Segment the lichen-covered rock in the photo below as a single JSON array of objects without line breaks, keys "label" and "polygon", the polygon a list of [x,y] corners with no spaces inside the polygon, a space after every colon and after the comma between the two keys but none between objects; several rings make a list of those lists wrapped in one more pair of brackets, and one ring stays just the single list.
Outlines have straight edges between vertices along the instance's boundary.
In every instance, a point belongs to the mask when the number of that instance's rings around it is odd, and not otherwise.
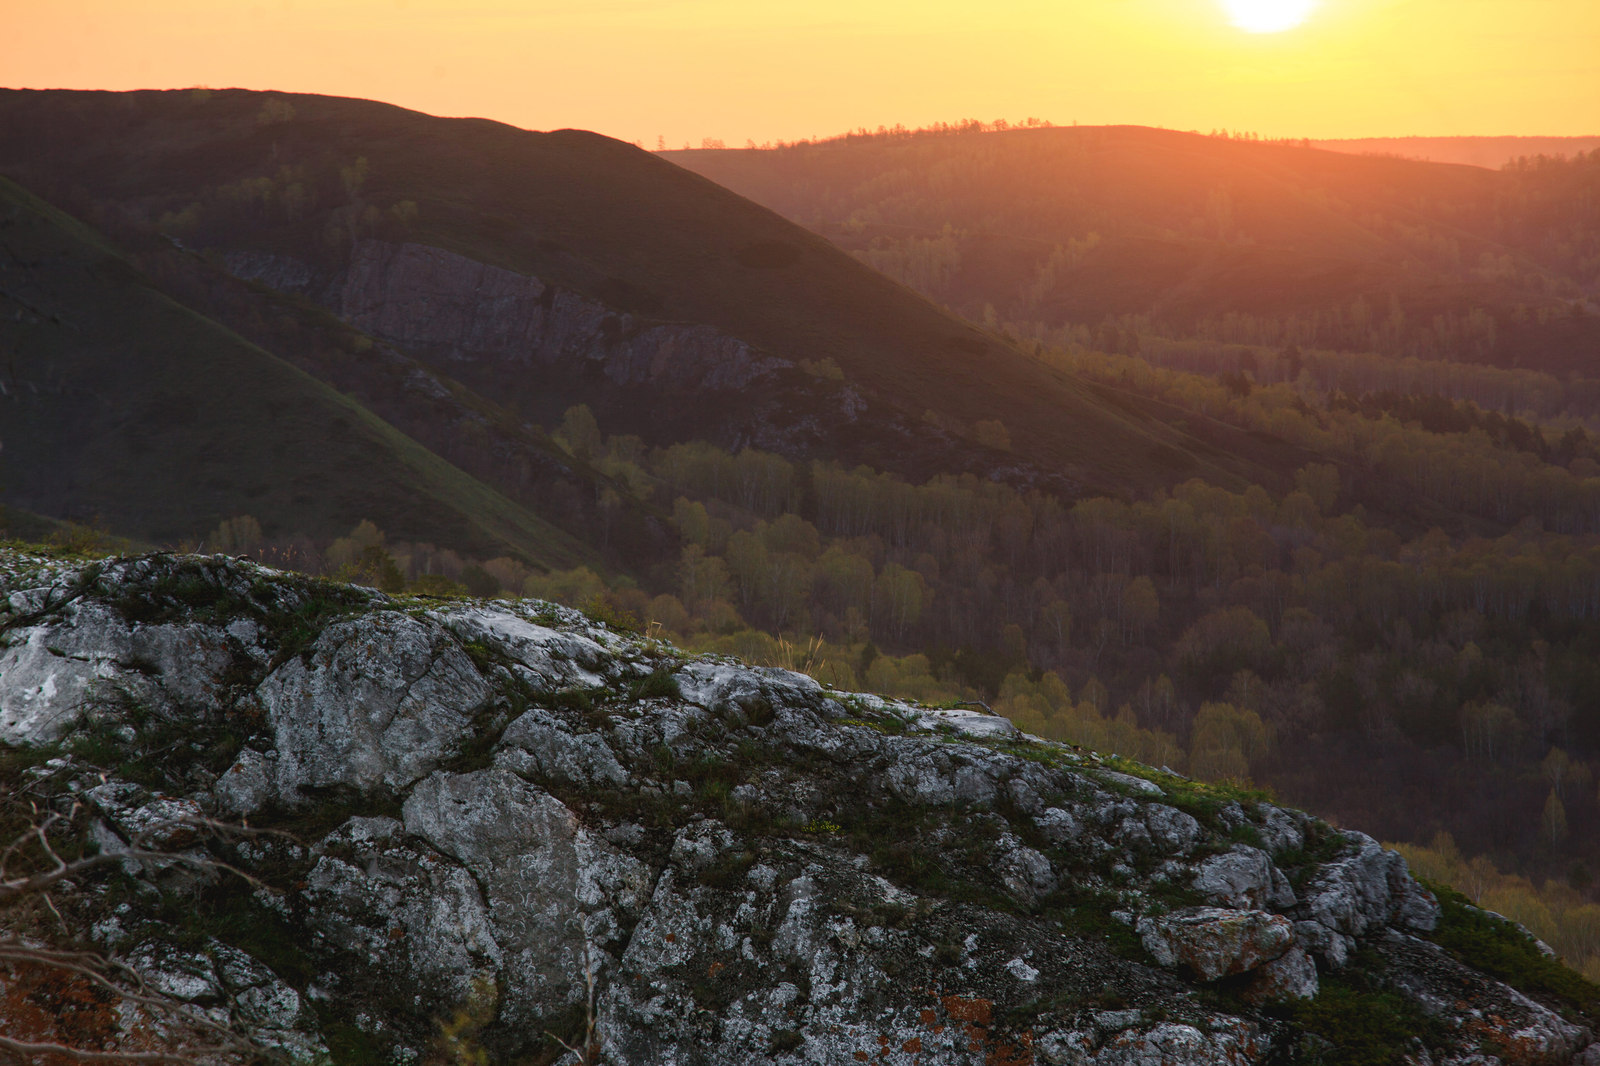
[{"label": "lichen-covered rock", "polygon": [[602,949],[619,943],[624,931],[635,921],[651,889],[649,868],[583,827],[565,805],[509,771],[493,769],[466,774],[436,773],[414,788],[402,807],[405,830],[470,871],[482,887],[491,931],[502,959],[502,1009],[509,1017],[529,1022],[556,1013],[582,997],[582,977],[594,945]]},{"label": "lichen-covered rock", "polygon": [[1146,949],[1159,964],[1166,966],[1185,966],[1203,981],[1210,981],[1247,972],[1283,956],[1294,944],[1293,924],[1288,918],[1258,910],[1236,910],[1217,908],[1193,908],[1141,919],[1137,928]]},{"label": "lichen-covered rock", "polygon": [[1299,1000],[1314,998],[1319,990],[1319,979],[1314,959],[1297,943],[1281,956],[1256,968],[1249,984],[1242,994],[1247,1001],[1260,1004],[1284,1003]]},{"label": "lichen-covered rock", "polygon": [[1261,1061],[1269,1043],[1255,1025],[1233,1020],[1203,1027],[1180,1023],[1162,1023],[1149,1028],[1133,1027],[1119,1031],[1105,1039],[1098,1039],[1093,1030],[1047,1034],[1037,1045],[1039,1058],[1050,1066],[1243,1066]]},{"label": "lichen-covered rock", "polygon": [[383,612],[330,626],[308,650],[309,656],[292,658],[263,680],[257,692],[275,736],[274,788],[279,799],[291,805],[303,802],[302,790],[336,788],[403,790],[428,774],[469,735],[474,714],[483,706],[491,690],[462,649],[439,625],[396,612]]},{"label": "lichen-covered rock", "polygon": [[1309,918],[1334,933],[1354,938],[1391,924],[1426,933],[1435,927],[1439,914],[1438,902],[1410,876],[1403,858],[1361,833],[1347,832],[1353,851],[1322,867],[1306,891],[1305,912]]},{"label": "lichen-covered rock", "polygon": [[[551,1058],[550,1031],[572,1040],[582,1030],[590,978],[606,1062],[619,1066],[897,1063],[906,1066],[1232,1064],[1290,1061],[1324,1037],[1298,1032],[1280,1004],[1319,995],[1319,968],[1356,967],[1361,981],[1401,996],[1439,1024],[1397,1052],[1419,1062],[1595,1063],[1590,1023],[1478,972],[1425,938],[1441,911],[1391,851],[1303,815],[1023,735],[995,715],[835,692],[801,674],[679,654],[539,602],[409,603],[226,560],[160,556],[69,566],[0,552],[0,737],[60,749],[24,773],[31,796],[91,812],[90,845],[116,850],[137,839],[224,858],[258,880],[178,876],[172,863],[121,863],[137,890],[86,881],[80,918],[88,934],[125,955],[157,987],[305,1063],[343,1055],[407,1064],[461,1056],[504,1062]],[[139,756],[139,781],[89,760],[122,743]],[[203,832],[208,818],[245,819],[265,833],[231,840]]]}]

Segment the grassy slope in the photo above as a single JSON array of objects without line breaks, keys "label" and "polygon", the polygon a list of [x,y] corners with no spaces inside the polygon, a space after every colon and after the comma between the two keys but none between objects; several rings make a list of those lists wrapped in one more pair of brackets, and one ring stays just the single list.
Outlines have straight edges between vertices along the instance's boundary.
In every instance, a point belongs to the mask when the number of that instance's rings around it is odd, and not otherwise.
[{"label": "grassy slope", "polygon": [[[929,408],[964,420],[1001,419],[1020,453],[1047,466],[1068,468],[1097,489],[1149,488],[1195,474],[1278,483],[1295,460],[1269,444],[1211,426],[1200,440],[1132,400],[1116,406],[1069,376],[1046,368],[840,253],[833,245],[767,210],[649,153],[597,135],[566,130],[541,135],[482,120],[439,119],[368,101],[284,95],[296,108],[293,120],[265,126],[256,123],[265,95],[230,91],[199,101],[190,93],[0,93],[0,166],[32,184],[81,187],[87,195],[133,206],[152,218],[201,198],[205,190],[273,171],[284,160],[369,163],[363,196],[378,207],[410,199],[421,206],[411,237],[570,286],[625,308],[668,319],[708,323],[783,356],[837,361],[850,379],[918,413]],[[249,242],[305,255],[321,233],[261,229]]]},{"label": "grassy slope", "polygon": [[511,552],[540,563],[569,565],[588,554],[576,542],[446,463],[333,390],[160,294],[95,233],[8,182],[0,181],[0,349],[6,359],[0,426],[6,497],[38,511],[102,517],[119,531],[157,542],[201,535],[221,517],[248,512],[281,531],[336,535],[369,517],[397,536],[454,544],[488,553]]}]

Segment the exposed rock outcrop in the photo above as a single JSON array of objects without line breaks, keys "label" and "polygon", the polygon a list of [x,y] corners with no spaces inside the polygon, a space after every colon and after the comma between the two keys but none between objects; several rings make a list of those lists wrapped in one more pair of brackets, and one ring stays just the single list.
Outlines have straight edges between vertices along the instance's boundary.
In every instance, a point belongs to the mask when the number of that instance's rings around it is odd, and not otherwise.
[{"label": "exposed rock outcrop", "polygon": [[359,328],[425,352],[433,352],[451,360],[491,359],[524,363],[591,362],[616,384],[663,384],[678,388],[725,390],[746,388],[759,377],[791,365],[788,361],[758,353],[743,342],[704,325],[651,322],[611,308],[573,292],[545,285],[540,279],[490,265],[432,246],[363,240],[355,247],[338,299],[340,314]]},{"label": "exposed rock outcrop", "polygon": [[[1348,1011],[1403,1002],[1419,1023],[1395,1053],[1422,1062],[1588,1063],[1593,1034],[1581,1009],[1544,993],[1511,989],[1432,941],[1441,908],[1394,853],[1295,811],[1022,735],[1001,718],[829,691],[805,675],[683,655],[542,602],[409,601],[286,575],[220,558],[153,557],[71,565],[13,555],[0,559],[0,741],[54,749],[27,776],[33,794],[89,804],[92,839],[108,849],[159,830],[170,848],[209,849],[265,881],[257,891],[169,864],[131,864],[140,893],[87,884],[71,915],[175,996],[205,1007],[296,1058],[420,1062],[451,1048],[483,1048],[495,1062],[553,1053],[545,1032],[576,1033],[591,973],[606,1062],[619,1063],[1165,1064],[1312,1061],[1330,1039],[1323,995],[1332,982]],[[191,831],[195,814],[291,831],[226,844]],[[171,893],[181,893],[188,916],[178,929]]]},{"label": "exposed rock outcrop", "polygon": [[[495,428],[467,426],[481,416],[454,410],[445,376],[547,421],[572,403],[587,402],[608,426],[623,423],[648,439],[706,438],[728,448],[756,447],[795,457],[833,456],[852,464],[863,461],[913,478],[961,469],[1016,485],[1074,494],[1082,487],[1060,469],[1041,467],[1001,451],[980,447],[927,421],[924,410],[903,408],[903,398],[793,362],[704,323],[658,319],[630,306],[612,279],[599,279],[584,293],[431,245],[363,239],[353,244],[347,264],[319,272],[291,257],[245,248],[226,249],[224,260],[234,275],[314,299],[380,342],[375,358],[389,364],[373,377],[334,363],[312,367],[313,372],[357,393],[404,429],[491,481],[503,477],[506,458],[489,467],[471,443]],[[548,467],[551,457],[529,453],[507,438],[496,449],[520,454],[514,463]],[[441,436],[439,418],[463,423]],[[404,381],[403,396],[389,392],[397,381]]]}]

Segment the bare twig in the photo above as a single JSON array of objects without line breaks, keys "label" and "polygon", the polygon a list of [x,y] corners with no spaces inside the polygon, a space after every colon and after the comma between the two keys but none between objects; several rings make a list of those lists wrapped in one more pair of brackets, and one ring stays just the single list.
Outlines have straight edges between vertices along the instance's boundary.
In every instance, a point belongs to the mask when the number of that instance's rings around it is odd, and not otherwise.
[{"label": "bare twig", "polygon": [[597,1028],[597,1020],[595,1007],[597,980],[593,956],[592,945],[586,935],[585,942],[585,977],[586,989],[585,1014],[585,1034],[581,1045],[575,1045],[547,1029],[546,1034],[572,1055],[576,1056],[579,1066],[597,1066],[602,1040]]},{"label": "bare twig", "polygon": [[[221,1059],[239,1061],[276,1057],[233,1028],[183,1002],[150,987],[138,970],[120,959],[93,951],[67,950],[26,942],[13,932],[0,933],[0,970],[18,977],[29,969],[61,974],[100,990],[114,1001],[163,1020],[171,1050],[103,1050],[44,1038],[44,1033],[25,1040],[16,1035],[0,1036],[0,1057],[48,1063],[52,1056],[83,1063],[147,1064]],[[151,845],[153,840],[170,839],[174,829],[189,829],[214,837],[249,837],[284,834],[249,829],[199,817],[173,819],[148,826],[132,836],[127,846],[70,859],[63,856],[50,836],[75,821],[84,808],[75,801],[69,813],[42,812],[37,804],[29,805],[34,821],[0,851],[0,914],[38,898],[66,929],[65,923],[48,890],[106,865],[128,861],[174,864],[233,874],[255,888],[267,888],[257,878],[233,865],[205,854],[180,852]]]},{"label": "bare twig", "polygon": [[27,1042],[0,1035],[0,1051],[9,1052],[27,1059],[49,1058],[56,1056],[84,1062],[119,1063],[125,1064],[148,1063],[192,1062],[195,1056],[192,1052],[172,1052],[94,1051],[54,1042]]}]

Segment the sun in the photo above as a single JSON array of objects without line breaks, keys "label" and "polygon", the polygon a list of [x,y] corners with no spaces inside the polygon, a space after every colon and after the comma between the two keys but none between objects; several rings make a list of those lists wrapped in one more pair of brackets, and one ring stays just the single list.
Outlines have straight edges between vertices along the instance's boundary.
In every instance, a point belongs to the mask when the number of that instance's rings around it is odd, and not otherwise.
[{"label": "sun", "polygon": [[1292,28],[1303,22],[1316,5],[1317,0],[1220,0],[1233,24],[1239,28],[1252,33],[1278,33]]}]

